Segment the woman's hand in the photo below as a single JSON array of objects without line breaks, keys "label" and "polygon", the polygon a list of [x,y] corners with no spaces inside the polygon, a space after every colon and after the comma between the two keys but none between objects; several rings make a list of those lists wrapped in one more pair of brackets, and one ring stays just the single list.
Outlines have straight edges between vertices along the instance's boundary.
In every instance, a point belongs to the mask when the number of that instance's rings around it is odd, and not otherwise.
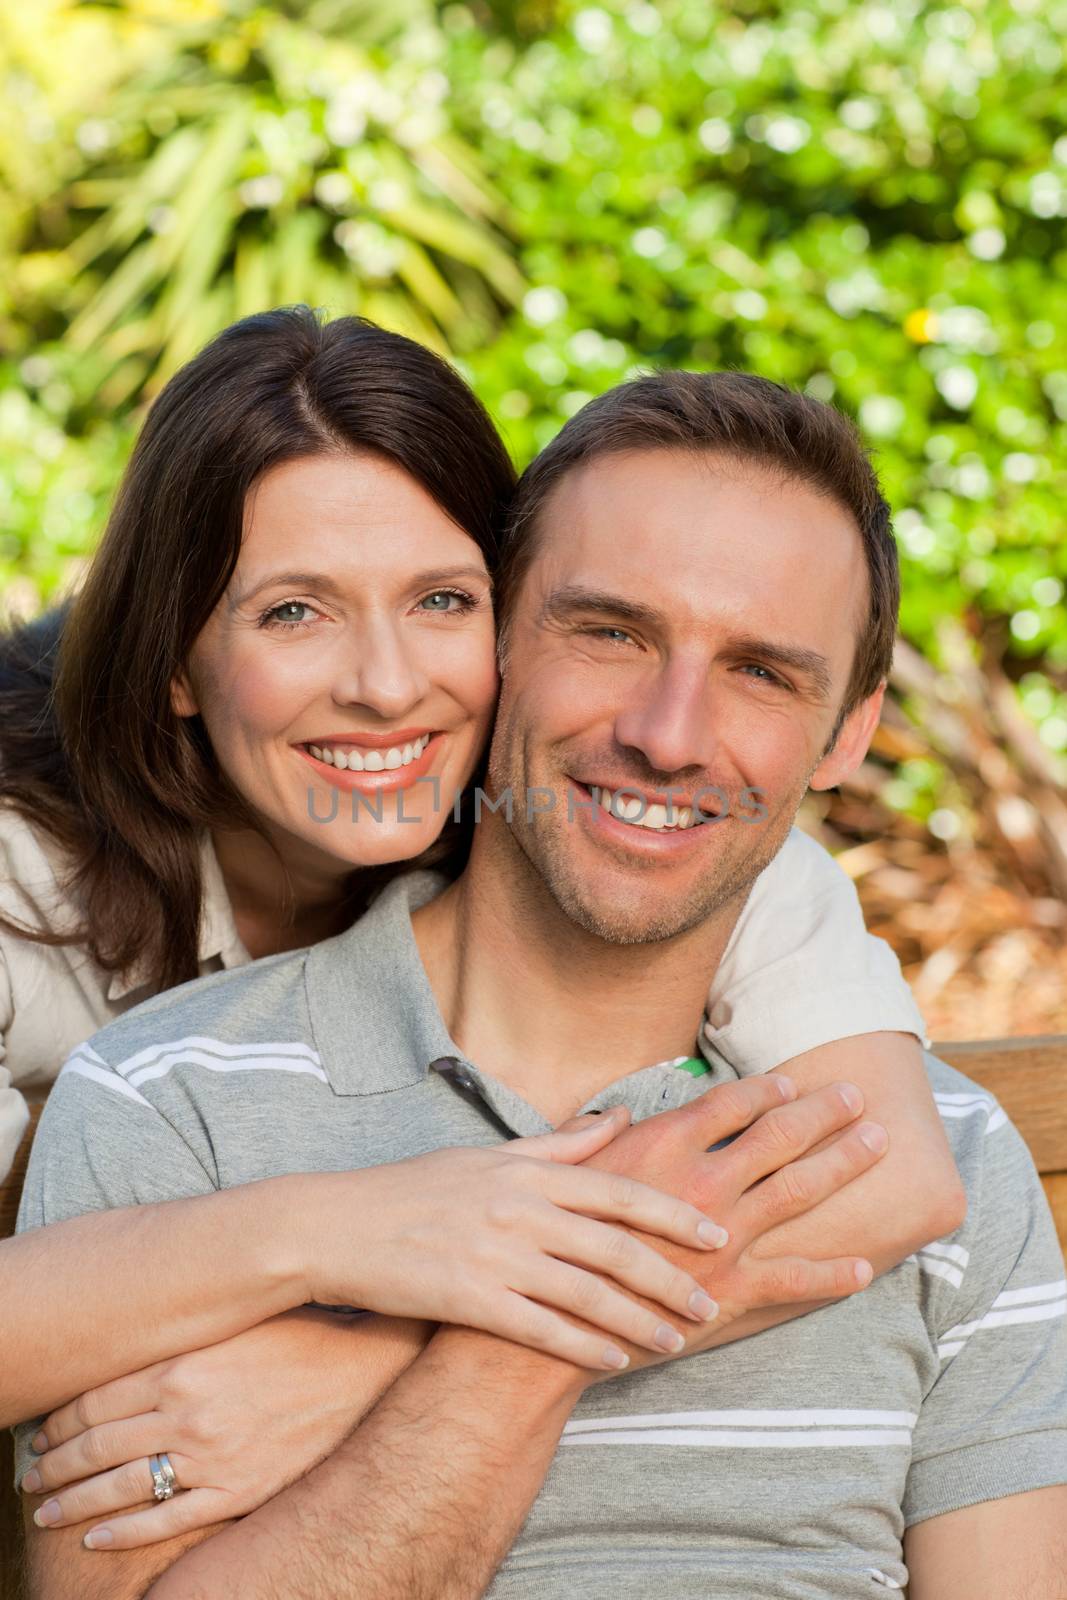
[{"label": "woman's hand", "polygon": [[[328,1312],[298,1309],[213,1346],[161,1362],[87,1392],[46,1419],[42,1431],[49,1447],[20,1485],[26,1492],[53,1492],[34,1515],[39,1526],[57,1528],[105,1517],[109,1540],[94,1526],[92,1548],[122,1550],[146,1545],[252,1512],[330,1454],[420,1351],[432,1332],[431,1326],[370,1317],[353,1320]],[[153,1494],[148,1457],[167,1452],[179,1486],[172,1499],[138,1510]]]},{"label": "woman's hand", "polygon": [[[602,1335],[610,1332],[658,1354],[676,1347],[679,1330],[663,1320],[661,1307],[697,1324],[710,1312],[710,1302],[694,1275],[627,1232],[627,1227],[694,1251],[720,1248],[726,1234],[694,1205],[635,1179],[578,1165],[608,1146],[629,1124],[629,1112],[621,1108],[572,1120],[553,1133],[487,1147],[451,1148],[355,1173],[314,1175],[311,1204],[301,1208],[303,1248],[317,1265],[306,1279],[306,1299],[322,1304],[359,1305],[383,1314],[475,1327],[601,1372],[625,1366],[625,1354]],[[737,1086],[741,1102],[751,1102],[751,1119],[763,1109],[759,1087]],[[576,1326],[560,1312],[576,1313],[593,1328]],[[651,1310],[631,1295],[653,1302]]]}]

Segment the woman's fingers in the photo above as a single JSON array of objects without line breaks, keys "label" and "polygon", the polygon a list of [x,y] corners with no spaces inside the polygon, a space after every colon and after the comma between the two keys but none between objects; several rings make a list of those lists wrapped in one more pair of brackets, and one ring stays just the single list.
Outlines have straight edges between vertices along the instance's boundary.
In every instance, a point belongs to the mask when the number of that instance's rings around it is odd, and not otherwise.
[{"label": "woman's fingers", "polygon": [[[147,1455],[140,1455],[117,1468],[63,1488],[44,1501],[34,1514],[34,1521],[40,1527],[61,1527],[127,1510],[153,1497],[153,1484]],[[171,1459],[177,1476],[180,1464],[187,1473],[191,1465],[178,1456]]]},{"label": "woman's fingers", "polygon": [[115,1518],[104,1524],[96,1524],[86,1532],[83,1542],[90,1548],[105,1552],[137,1548],[228,1520],[236,1514],[228,1496],[216,1489],[195,1488],[175,1493],[173,1497],[152,1507]]},{"label": "woman's fingers", "polygon": [[561,1166],[546,1169],[542,1193],[558,1207],[609,1221],[623,1221],[629,1226],[692,1248],[718,1249],[727,1241],[724,1230],[696,1207],[674,1196],[622,1174],[605,1172],[594,1168]]},{"label": "woman's fingers", "polygon": [[629,1365],[629,1356],[616,1344],[601,1333],[580,1328],[559,1313],[513,1292],[504,1292],[478,1319],[475,1325],[521,1345],[550,1354],[572,1364],[600,1371],[619,1371]]},{"label": "woman's fingers", "polygon": [[[535,1263],[523,1285],[524,1293],[541,1303],[574,1314],[593,1327],[659,1354],[676,1353],[684,1347],[684,1337],[677,1327],[665,1320],[659,1311],[639,1304],[608,1282],[567,1262],[541,1259]],[[703,1316],[692,1320],[707,1321],[716,1314],[717,1307],[705,1296],[711,1317]],[[692,1293],[702,1293],[697,1287]]]},{"label": "woman's fingers", "polygon": [[34,1493],[47,1492],[116,1467],[173,1445],[173,1440],[160,1440],[157,1435],[163,1420],[155,1412],[139,1416],[100,1424],[85,1431],[41,1456],[31,1471],[36,1471],[37,1479],[30,1482],[30,1472],[23,1478],[21,1486],[24,1491]]},{"label": "woman's fingers", "polygon": [[590,1113],[570,1119],[552,1132],[511,1141],[503,1147],[509,1153],[546,1161],[568,1164],[580,1163],[607,1145],[629,1124],[630,1114],[627,1108],[621,1106],[602,1113]]},{"label": "woman's fingers", "polygon": [[158,1373],[163,1363],[157,1363],[129,1375],[118,1378],[88,1391],[53,1412],[42,1425],[48,1448],[52,1449],[103,1422],[137,1416],[154,1408],[158,1391]]},{"label": "woman's fingers", "polygon": [[[626,1230],[583,1217],[557,1213],[543,1244],[550,1256],[605,1275],[618,1284],[674,1312],[695,1321],[706,1321],[712,1304],[698,1280]],[[575,1311],[581,1309],[568,1302],[559,1302],[525,1281],[513,1284],[525,1293]],[[599,1318],[583,1310],[588,1319],[611,1332],[626,1333],[627,1329],[617,1324],[601,1323]]]}]

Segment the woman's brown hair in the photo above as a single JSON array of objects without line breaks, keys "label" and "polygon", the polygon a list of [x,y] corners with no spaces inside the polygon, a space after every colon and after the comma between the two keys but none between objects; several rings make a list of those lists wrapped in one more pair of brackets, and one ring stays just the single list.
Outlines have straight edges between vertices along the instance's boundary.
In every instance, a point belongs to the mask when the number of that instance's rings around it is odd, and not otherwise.
[{"label": "woman's brown hair", "polygon": [[[253,315],[229,327],[170,380],[150,410],[122,481],[107,528],[80,592],[66,607],[0,641],[0,799],[63,846],[71,864],[68,886],[83,920],[73,933],[37,932],[0,918],[8,930],[47,943],[82,944],[105,971],[142,967],[157,991],[196,977],[201,903],[200,838],[205,828],[257,825],[221,774],[199,718],[180,718],[171,706],[171,682],[225,590],[239,556],[246,494],[263,472],[291,459],[337,452],[374,452],[407,472],[478,545],[495,573],[504,514],[514,486],[514,470],[491,421],[471,391],[446,362],[408,339],[351,316],[324,323],[305,306]],[[450,827],[432,853],[442,861],[463,844]],[[353,874],[353,915],[371,883],[367,874]]]}]

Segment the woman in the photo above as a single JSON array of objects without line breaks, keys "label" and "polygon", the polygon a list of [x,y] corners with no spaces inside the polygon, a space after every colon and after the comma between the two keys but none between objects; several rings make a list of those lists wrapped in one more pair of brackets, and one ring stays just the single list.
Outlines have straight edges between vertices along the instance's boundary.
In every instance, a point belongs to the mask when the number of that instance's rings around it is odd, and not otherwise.
[{"label": "woman", "polygon": [[[2,788],[9,882],[2,950],[7,975],[6,1070],[25,1082],[46,1080],[67,1051],[119,1009],[199,973],[304,945],[343,929],[396,862],[462,862],[463,824],[452,821],[452,796],[475,778],[496,695],[491,588],[512,471],[489,421],[456,374],[419,347],[348,318],[322,328],[308,311],[253,317],[229,330],[168,384],[145,426],[96,561],[62,628],[53,702],[44,698],[8,739]],[[295,1339],[316,1378],[306,1344],[335,1334],[283,1316],[329,1285],[329,1298],[412,1318],[469,1322],[521,1338],[501,1292],[516,1249],[490,1222],[503,1192],[529,1198],[529,1285],[561,1256],[593,1268],[604,1264],[607,1231],[581,1232],[579,1221],[618,1215],[592,1171],[563,1172],[617,1130],[591,1125],[501,1154],[467,1151],[348,1176],[354,1193],[372,1194],[384,1257],[402,1250],[405,1189],[442,1220],[419,1290],[373,1280],[341,1246],[328,1264],[306,1253],[319,1192],[313,1175],[255,1189],[73,1220],[0,1246],[0,1304],[33,1304],[33,1318],[6,1311],[3,1416],[20,1417],[172,1355],[237,1338]],[[716,981],[712,1018],[728,1015],[731,976],[744,972],[750,1049],[774,998],[753,982],[783,894],[820,909],[802,956],[816,972],[831,920],[855,914],[850,888],[814,845],[793,842],[754,892]],[[828,1005],[822,1036],[793,1039],[776,1061],[865,1027],[922,1028],[896,972],[875,942],[860,964],[876,1010],[859,1027]],[[607,1292],[598,1311],[603,1328],[661,1348],[664,1324],[620,1293]],[[610,1367],[604,1343],[557,1316],[538,1342],[571,1359]],[[702,1219],[694,1212],[672,1226],[655,1191],[646,1191],[641,1226],[695,1244]],[[81,1516],[129,1504],[134,1478],[97,1484]],[[54,1333],[73,1293],[84,1310],[77,1352]],[[625,1286],[657,1299],[657,1257],[649,1250]],[[448,1185],[463,1186],[463,1228],[449,1224]],[[743,1046],[744,1015],[718,1030],[717,1043]],[[142,1404],[142,1387],[107,1396],[118,1405]],[[567,1290],[526,1291],[566,1310]],[[474,1288],[496,1290],[475,1318]],[[340,791],[361,810],[332,806]]]}]

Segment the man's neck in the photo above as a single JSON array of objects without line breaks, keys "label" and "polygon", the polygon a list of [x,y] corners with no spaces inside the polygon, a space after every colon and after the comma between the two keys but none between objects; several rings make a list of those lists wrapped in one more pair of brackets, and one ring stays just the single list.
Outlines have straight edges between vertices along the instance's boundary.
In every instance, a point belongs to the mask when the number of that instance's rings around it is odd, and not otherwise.
[{"label": "man's neck", "polygon": [[671,940],[641,945],[614,945],[586,931],[563,913],[521,853],[485,832],[477,837],[469,866],[457,882],[414,914],[413,927],[420,954],[449,1032],[470,1059],[517,1092],[555,1124],[572,1115],[605,1086],[645,1066],[694,1052],[709,987],[744,901],[733,902],[698,927]]}]

